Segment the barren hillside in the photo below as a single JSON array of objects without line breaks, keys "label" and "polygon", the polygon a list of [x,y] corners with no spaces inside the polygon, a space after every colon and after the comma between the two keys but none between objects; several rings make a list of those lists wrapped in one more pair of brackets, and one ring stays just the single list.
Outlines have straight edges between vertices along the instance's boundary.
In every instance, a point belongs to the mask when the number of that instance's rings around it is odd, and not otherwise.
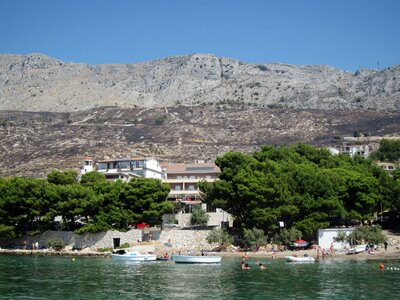
[{"label": "barren hillside", "polygon": [[382,136],[400,135],[400,112],[347,111],[289,110],[219,105],[206,105],[197,107],[185,107],[145,109],[141,108],[129,109],[107,107],[80,112],[65,113],[23,112],[0,111],[0,176],[23,176],[44,177],[52,168],[65,169],[79,169],[84,156],[89,155],[97,159],[131,157],[138,155],[154,156],[163,161],[192,161],[196,159],[213,159],[228,151],[252,151],[265,144],[280,145],[302,142],[320,146],[334,145],[342,142],[339,137],[352,136],[354,131]]}]

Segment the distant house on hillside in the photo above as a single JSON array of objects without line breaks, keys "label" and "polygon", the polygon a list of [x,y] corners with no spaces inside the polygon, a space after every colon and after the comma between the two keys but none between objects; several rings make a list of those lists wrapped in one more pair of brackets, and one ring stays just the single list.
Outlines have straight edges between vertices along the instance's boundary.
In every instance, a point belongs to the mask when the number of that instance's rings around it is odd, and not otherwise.
[{"label": "distant house on hillside", "polygon": [[111,180],[122,179],[120,180],[127,181],[133,178],[139,178],[137,177],[149,178],[162,179],[162,172],[161,167],[159,163],[156,159],[152,158],[137,157],[130,159],[121,159],[101,160],[96,163],[97,171],[105,175],[106,179]]},{"label": "distant house on hillside", "polygon": [[394,163],[378,162],[377,161],[377,165],[381,167],[384,170],[388,172],[391,172],[395,170],[400,169],[400,162]]},{"label": "distant house on hillside", "polygon": [[371,152],[370,146],[366,144],[356,145],[348,144],[344,144],[339,147],[329,147],[328,149],[331,153],[335,155],[340,154],[347,154],[353,157],[357,155],[361,156],[361,157],[365,158],[369,157],[369,156]]},{"label": "distant house on hillside", "polygon": [[344,154],[348,154],[352,157],[358,155],[364,158],[368,157],[370,154],[370,149],[369,145],[364,144],[362,145],[351,145],[345,144],[347,145],[342,145],[339,149],[339,153]]}]

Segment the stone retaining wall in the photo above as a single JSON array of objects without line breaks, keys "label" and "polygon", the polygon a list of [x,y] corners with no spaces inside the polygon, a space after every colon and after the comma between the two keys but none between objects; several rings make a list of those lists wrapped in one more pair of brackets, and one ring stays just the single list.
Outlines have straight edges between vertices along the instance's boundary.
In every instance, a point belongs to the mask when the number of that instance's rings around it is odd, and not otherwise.
[{"label": "stone retaining wall", "polygon": [[[26,240],[28,249],[32,249],[32,244],[39,243],[39,247],[45,246],[49,240],[58,239],[62,240],[70,248],[97,250],[101,248],[113,248],[115,238],[120,238],[120,244],[128,243],[134,248],[139,245],[143,247],[145,243],[141,244],[143,235],[146,239],[147,234],[143,234],[141,230],[134,229],[127,232],[112,231],[97,233],[89,233],[80,235],[67,231],[47,231],[41,235],[29,236],[14,240],[0,241],[0,247],[7,248],[11,245],[22,248]],[[154,230],[150,230],[154,238],[148,242],[150,249],[143,249],[147,251],[158,251],[201,250],[211,250],[215,248],[217,244],[210,245],[205,239],[211,230],[193,230],[177,229]]]},{"label": "stone retaining wall", "polygon": [[159,239],[160,243],[171,247],[175,249],[190,250],[200,250],[202,249],[207,250],[211,250],[218,246],[217,244],[210,244],[206,241],[206,237],[207,237],[211,230],[186,230],[174,229],[164,229],[161,233]]},{"label": "stone retaining wall", "polygon": [[37,242],[40,246],[46,246],[46,243],[50,240],[59,239],[63,241],[67,246],[80,249],[88,248],[93,250],[103,248],[112,248],[114,243],[114,238],[120,238],[120,245],[127,243],[131,244],[142,240],[142,231],[140,230],[134,229],[126,232],[110,231],[98,233],[88,233],[80,235],[69,231],[47,231],[42,234],[33,236],[28,235],[15,240],[0,241],[1,248],[5,248],[11,245],[18,247],[22,247],[26,241],[28,248],[31,249],[33,244]]}]

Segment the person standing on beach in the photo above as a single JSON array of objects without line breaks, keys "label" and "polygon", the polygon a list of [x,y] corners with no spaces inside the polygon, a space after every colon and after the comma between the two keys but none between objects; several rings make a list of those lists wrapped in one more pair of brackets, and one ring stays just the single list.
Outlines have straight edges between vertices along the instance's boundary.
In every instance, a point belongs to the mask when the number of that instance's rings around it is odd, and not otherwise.
[{"label": "person standing on beach", "polygon": [[325,250],[326,249],[322,249],[322,259],[324,260],[327,254]]},{"label": "person standing on beach", "polygon": [[333,255],[334,251],[334,246],[332,241],[330,248],[330,255]]},{"label": "person standing on beach", "polygon": [[387,252],[388,244],[387,240],[386,242],[385,240],[384,245],[385,252]]}]

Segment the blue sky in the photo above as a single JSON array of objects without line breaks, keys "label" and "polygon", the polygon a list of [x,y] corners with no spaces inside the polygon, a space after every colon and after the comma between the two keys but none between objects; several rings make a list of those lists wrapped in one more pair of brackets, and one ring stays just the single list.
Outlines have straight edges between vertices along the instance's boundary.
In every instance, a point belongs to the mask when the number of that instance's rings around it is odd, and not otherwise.
[{"label": "blue sky", "polygon": [[13,53],[17,54],[42,53],[66,61],[94,64],[115,63],[129,63],[152,60],[171,56],[195,53],[209,53],[224,57],[229,57],[252,63],[264,63],[277,62],[295,64],[328,65],[353,72],[359,68],[380,69],[400,63],[400,1],[394,0],[200,0],[112,0],[0,0],[0,53]]}]

